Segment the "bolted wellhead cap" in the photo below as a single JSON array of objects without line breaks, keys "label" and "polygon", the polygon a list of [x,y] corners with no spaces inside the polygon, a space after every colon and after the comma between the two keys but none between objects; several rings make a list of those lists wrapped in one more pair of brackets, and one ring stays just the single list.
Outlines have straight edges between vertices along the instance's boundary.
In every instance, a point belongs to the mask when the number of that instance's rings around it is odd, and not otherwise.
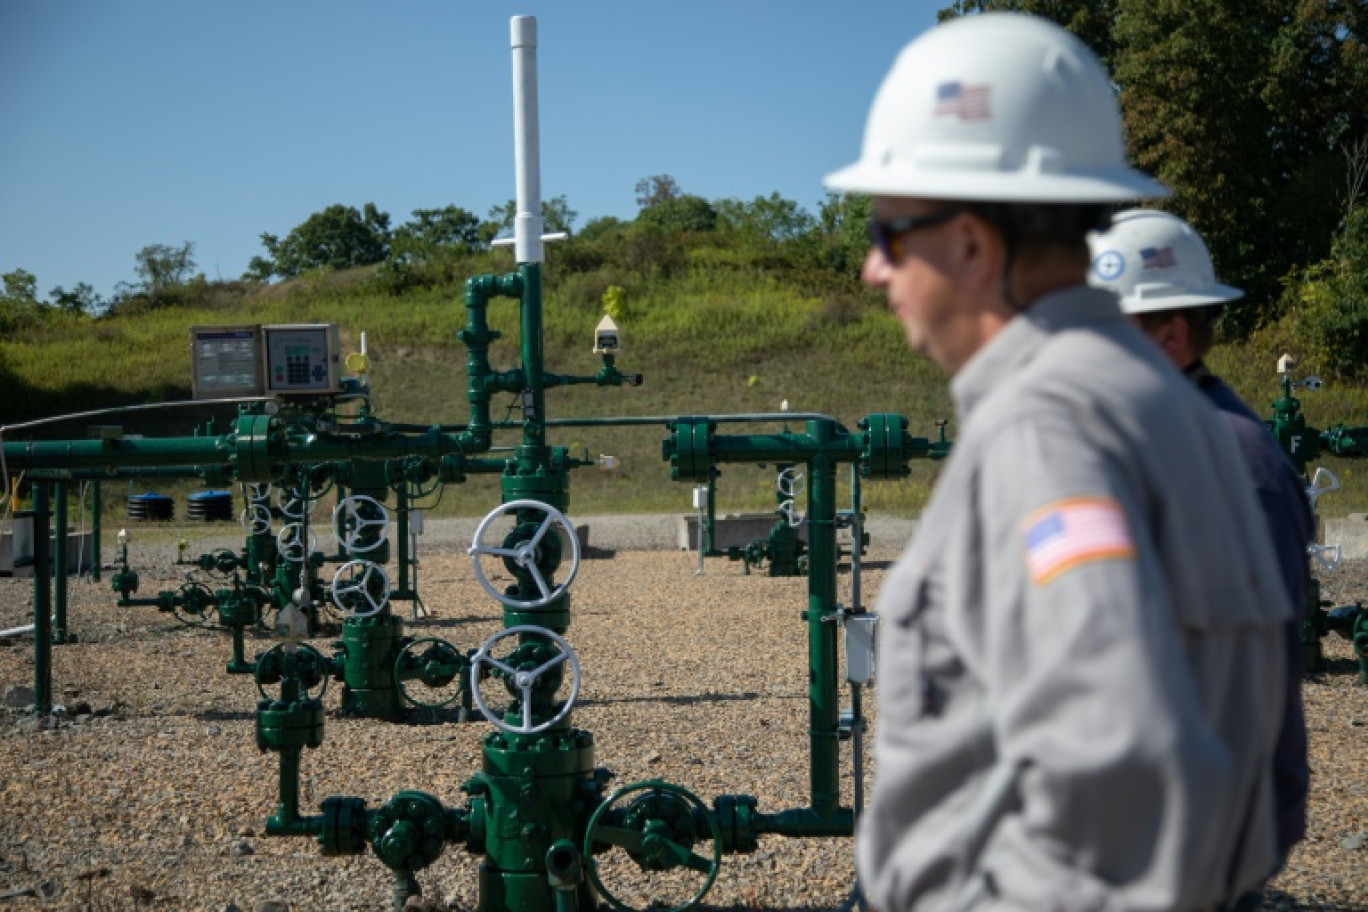
[{"label": "bolted wellhead cap", "polygon": [[860,160],[824,179],[831,189],[878,195],[995,202],[1106,203],[1168,196],[1167,188],[1126,164],[1119,109],[1109,77],[1093,52],[1075,36],[1047,20],[1021,13],[986,13],[958,18],[927,31],[904,48],[878,90],[867,120]]}]

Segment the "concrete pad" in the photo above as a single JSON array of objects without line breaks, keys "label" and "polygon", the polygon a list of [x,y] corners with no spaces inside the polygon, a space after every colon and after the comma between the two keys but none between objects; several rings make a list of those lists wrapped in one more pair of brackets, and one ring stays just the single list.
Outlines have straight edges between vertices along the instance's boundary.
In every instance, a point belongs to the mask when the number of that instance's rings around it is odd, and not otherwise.
[{"label": "concrete pad", "polygon": [[[0,533],[0,576],[32,577],[33,545],[32,517],[14,517],[11,528]],[[80,533],[69,531],[67,538],[67,566],[69,576],[90,571],[94,557],[94,536],[88,531]],[[50,549],[55,549],[56,535],[50,538]]]},{"label": "concrete pad", "polygon": [[[715,549],[724,550],[730,547],[742,547],[757,539],[766,538],[779,518],[775,513],[747,513],[716,516],[714,521],[713,544]],[[678,517],[676,526],[678,546],[680,550],[696,551],[698,546],[698,514],[686,514]],[[809,539],[805,524],[798,528],[799,538],[805,542]]]},{"label": "concrete pad", "polygon": [[1343,559],[1359,560],[1368,558],[1368,513],[1354,513],[1344,517],[1323,519],[1324,531],[1324,544],[1333,546],[1337,544],[1341,546]]}]

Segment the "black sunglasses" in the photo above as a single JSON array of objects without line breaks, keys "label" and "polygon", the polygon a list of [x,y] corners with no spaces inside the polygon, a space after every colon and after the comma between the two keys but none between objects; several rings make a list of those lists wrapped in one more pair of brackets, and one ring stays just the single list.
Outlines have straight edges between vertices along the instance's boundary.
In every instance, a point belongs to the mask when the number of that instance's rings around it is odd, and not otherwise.
[{"label": "black sunglasses", "polygon": [[903,235],[912,231],[944,224],[965,211],[964,209],[953,208],[922,216],[912,216],[886,220],[871,219],[869,229],[871,245],[879,249],[884,258],[890,263],[897,263],[901,258],[901,250],[897,249],[896,240]]}]

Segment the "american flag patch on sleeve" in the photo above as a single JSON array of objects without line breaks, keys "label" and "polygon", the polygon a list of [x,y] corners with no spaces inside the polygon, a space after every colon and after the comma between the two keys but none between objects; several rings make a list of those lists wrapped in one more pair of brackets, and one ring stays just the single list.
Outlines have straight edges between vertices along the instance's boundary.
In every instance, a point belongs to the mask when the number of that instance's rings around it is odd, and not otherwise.
[{"label": "american flag patch on sleeve", "polygon": [[1134,558],[1135,550],[1125,516],[1119,504],[1114,499],[1081,497],[1056,501],[1035,511],[1024,521],[1027,566],[1033,583],[1038,586],[1044,585],[1075,566],[1098,560]]}]

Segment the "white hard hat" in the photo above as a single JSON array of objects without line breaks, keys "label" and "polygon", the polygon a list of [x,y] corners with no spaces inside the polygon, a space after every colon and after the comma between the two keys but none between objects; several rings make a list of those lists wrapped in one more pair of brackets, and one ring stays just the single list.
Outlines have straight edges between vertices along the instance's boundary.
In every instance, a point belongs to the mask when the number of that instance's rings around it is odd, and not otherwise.
[{"label": "white hard hat", "polygon": [[988,13],[962,17],[929,30],[903,49],[876,95],[867,120],[860,160],[826,177],[825,184],[832,189],[876,195],[997,202],[1104,203],[1168,196],[1167,188],[1126,165],[1119,110],[1110,79],[1092,51],[1072,34],[1044,19],[1022,13]]},{"label": "white hard hat", "polygon": [[1141,313],[1226,303],[1244,295],[1241,290],[1218,282],[1206,245],[1196,231],[1180,218],[1162,211],[1134,209],[1115,214],[1109,231],[1089,235],[1089,243],[1092,259],[1088,278],[1091,285],[1112,290],[1120,296],[1122,310],[1127,313]]}]

